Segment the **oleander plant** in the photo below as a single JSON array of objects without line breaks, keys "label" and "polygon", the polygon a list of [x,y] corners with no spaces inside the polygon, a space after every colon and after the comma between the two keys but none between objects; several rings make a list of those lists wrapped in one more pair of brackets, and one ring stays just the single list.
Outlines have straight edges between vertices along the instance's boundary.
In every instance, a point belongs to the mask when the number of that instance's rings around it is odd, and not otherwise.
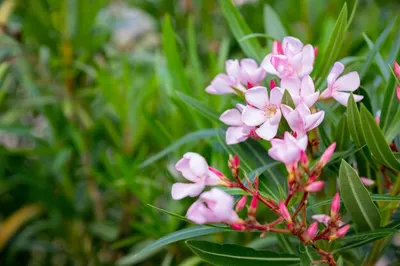
[{"label": "oleander plant", "polygon": [[0,0],[0,265],[59,266],[73,265],[248,266],[320,265],[331,266],[394,266],[400,263],[400,48],[399,0],[43,0]]}]

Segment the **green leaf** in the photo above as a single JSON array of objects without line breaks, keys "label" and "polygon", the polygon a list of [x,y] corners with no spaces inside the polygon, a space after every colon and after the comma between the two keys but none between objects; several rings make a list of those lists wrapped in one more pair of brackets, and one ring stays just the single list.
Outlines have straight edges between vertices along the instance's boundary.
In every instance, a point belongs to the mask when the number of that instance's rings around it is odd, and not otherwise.
[{"label": "green leaf", "polygon": [[282,98],[282,104],[284,104],[290,106],[291,108],[295,108],[295,105],[291,96],[287,89],[284,88],[282,89],[285,89],[284,94]]},{"label": "green leaf", "polygon": [[172,25],[171,19],[169,15],[166,15],[163,22],[162,27],[162,40],[163,50],[166,58],[168,70],[171,76],[174,88],[176,90],[184,91],[190,93],[191,89],[190,83],[185,72],[184,65],[180,56],[178,46],[176,40],[176,35]]},{"label": "green leaf", "polygon": [[206,226],[196,226],[177,231],[163,237],[155,241],[148,246],[136,253],[127,255],[118,260],[117,265],[131,265],[140,262],[156,253],[161,250],[165,246],[175,242],[192,238],[226,231],[226,229],[208,227]]},{"label": "green leaf", "polygon": [[385,136],[387,143],[391,143],[395,138],[396,136],[400,134],[400,112],[396,112],[398,113],[394,116],[392,121],[390,125],[385,133]]},{"label": "green leaf", "polygon": [[389,35],[392,28],[395,23],[397,18],[395,18],[385,29],[380,35],[374,45],[370,52],[368,54],[366,59],[364,63],[359,71],[360,79],[362,80],[365,76],[367,72],[370,67],[375,56],[378,52]]},{"label": "green leaf", "polygon": [[362,125],[359,111],[357,107],[356,103],[352,94],[351,94],[348,100],[347,109],[347,117],[348,127],[351,135],[357,147],[360,147],[366,144],[364,136],[362,132]]},{"label": "green leaf", "polygon": [[348,211],[352,218],[352,219],[361,231],[374,230],[380,227],[380,215],[379,211],[373,202],[369,193],[361,181],[359,177],[355,171],[346,161],[342,160],[340,167],[339,173],[340,189],[342,199],[347,211]]},{"label": "green leaf", "polygon": [[346,26],[346,31],[348,31],[355,16],[356,11],[359,3],[359,0],[355,0],[351,14],[348,20],[348,22]]},{"label": "green leaf", "polygon": [[301,261],[297,256],[293,255],[276,253],[271,251],[263,250],[258,251],[251,248],[229,244],[224,244],[222,245],[204,241],[195,241],[191,240],[185,242],[194,253],[205,261],[213,265],[224,266],[242,266],[249,265],[253,266],[270,265],[278,266],[291,265],[295,265]]},{"label": "green leaf", "polygon": [[188,107],[192,108],[209,120],[212,119],[215,121],[220,122],[218,114],[213,110],[199,101],[181,92],[177,91],[177,94],[181,101],[182,100]]},{"label": "green leaf", "polygon": [[396,86],[395,79],[394,75],[390,75],[389,81],[386,87],[385,92],[383,104],[384,108],[382,108],[382,110],[380,118],[380,125],[385,134],[386,135],[391,124],[400,122],[398,121],[400,120],[393,119],[395,115],[397,115],[400,111],[400,105],[397,98],[396,93]]},{"label": "green leaf", "polygon": [[204,129],[206,130],[202,130],[190,133],[181,138],[163,150],[151,156],[144,161],[139,165],[139,168],[144,168],[152,164],[170,153],[174,151],[180,147],[185,144],[190,143],[204,139],[217,136],[217,133],[215,129]]},{"label": "green leaf", "polygon": [[277,40],[281,40],[285,37],[288,36],[287,32],[280,19],[278,14],[275,11],[270,5],[266,4],[265,6],[264,4],[264,24],[265,32],[270,36]]},{"label": "green leaf", "polygon": [[344,38],[346,32],[347,20],[347,3],[345,3],[342,8],[329,39],[328,43],[324,51],[323,56],[319,64],[319,67],[316,76],[318,79],[316,83],[316,88],[319,88],[324,80],[333,64],[337,59],[339,55]]},{"label": "green leaf", "polygon": [[[398,202],[400,201],[400,197],[399,196],[395,196],[380,194],[371,194],[371,199],[376,202]],[[327,200],[319,201],[318,202],[314,204],[307,207],[307,210],[322,206],[330,205],[332,201],[332,199]]]},{"label": "green leaf", "polygon": [[362,104],[361,109],[361,118],[363,122],[362,127],[362,131],[365,138],[367,144],[371,152],[378,161],[383,164],[395,170],[400,171],[400,162],[396,159],[387,143],[382,131],[376,123],[374,118]]},{"label": "green leaf", "polygon": [[[304,246],[301,242],[299,245],[299,247],[301,263],[302,266],[311,266],[313,261],[317,261],[321,260],[321,257],[319,253],[314,249],[308,246]],[[317,264],[323,266],[327,266],[326,262],[322,264]]]},{"label": "green leaf", "polygon": [[244,52],[247,56],[256,60],[260,62],[264,55],[263,49],[257,39],[252,38],[245,41],[239,42],[242,38],[252,33],[244,18],[243,17],[234,5],[232,1],[220,0],[219,2],[224,16],[235,38]]},{"label": "green leaf", "polygon": [[[386,64],[381,55],[379,52],[380,51],[377,51],[375,57],[376,63],[381,73],[384,78],[385,82],[387,82],[389,78],[390,72],[388,65]],[[374,44],[365,33],[362,33],[363,36],[369,48],[372,50],[374,46]]]},{"label": "green leaf", "polygon": [[336,143],[336,150],[338,151],[347,150],[349,146],[349,130],[346,116],[343,115],[339,122],[339,123],[336,129],[335,139]]}]

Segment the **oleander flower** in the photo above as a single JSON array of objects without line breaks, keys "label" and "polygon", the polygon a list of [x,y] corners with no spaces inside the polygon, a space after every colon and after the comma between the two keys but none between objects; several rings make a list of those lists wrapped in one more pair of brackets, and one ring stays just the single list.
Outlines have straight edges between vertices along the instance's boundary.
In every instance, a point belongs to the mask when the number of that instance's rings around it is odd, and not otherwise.
[{"label": "oleander flower", "polygon": [[242,121],[248,126],[259,127],[254,131],[258,136],[264,139],[268,140],[272,139],[276,135],[281,118],[281,114],[280,107],[282,99],[283,94],[280,88],[276,87],[270,91],[270,96],[268,96],[267,89],[264,87],[259,86],[248,90],[245,94],[246,100],[248,105],[244,109],[242,115]]},{"label": "oleander flower", "polygon": [[305,103],[300,103],[294,110],[289,106],[281,104],[281,108],[282,112],[290,127],[297,135],[297,137],[301,137],[305,135],[309,131],[315,128],[321,124],[324,118],[324,111],[320,111],[315,113],[312,113]]},{"label": "oleander flower", "polygon": [[268,54],[264,59],[261,65],[266,72],[277,76],[282,79],[292,77],[301,79],[312,72],[315,58],[314,49],[310,44],[305,45],[298,39],[290,36],[284,38],[281,45],[277,42],[274,43],[273,49],[272,53]]},{"label": "oleander flower", "polygon": [[177,171],[181,172],[184,178],[185,178],[193,183],[180,183],[180,182],[173,184],[172,188],[171,193],[173,199],[178,200],[187,197],[195,197],[199,195],[204,189],[206,185],[218,185],[221,181],[216,174],[212,171],[210,171],[209,167],[205,159],[201,155],[191,152],[187,152],[189,153],[185,153],[182,159],[178,161],[175,167]]},{"label": "oleander flower", "polygon": [[[327,82],[328,86],[321,94],[320,98],[325,99],[332,97],[338,102],[343,105],[347,106],[348,99],[350,95],[350,93],[358,89],[360,85],[360,79],[358,73],[355,71],[346,74],[340,77],[339,76],[343,73],[344,69],[344,65],[340,62],[336,62],[332,68],[327,78]],[[353,96],[356,102],[363,100],[363,96],[354,94]]]},{"label": "oleander flower", "polygon": [[297,78],[285,78],[281,80],[281,88],[288,90],[292,98],[294,103],[296,106],[300,103],[304,103],[307,107],[311,107],[317,102],[319,95],[319,91],[315,92],[314,82],[310,76],[306,74],[301,80]]},{"label": "oleander flower", "polygon": [[291,165],[296,164],[300,160],[302,152],[306,150],[308,142],[307,134],[300,138],[298,140],[288,132],[284,132],[284,139],[272,139],[271,142],[272,147],[268,151],[269,156],[278,161],[282,162],[286,165]]},{"label": "oleander flower", "polygon": [[186,217],[190,220],[198,224],[213,223],[217,223],[222,222],[230,224],[238,221],[239,219],[238,215],[234,210],[234,197],[226,193],[221,190],[213,187],[210,191],[205,192],[201,194],[198,200],[191,205],[187,212]]}]

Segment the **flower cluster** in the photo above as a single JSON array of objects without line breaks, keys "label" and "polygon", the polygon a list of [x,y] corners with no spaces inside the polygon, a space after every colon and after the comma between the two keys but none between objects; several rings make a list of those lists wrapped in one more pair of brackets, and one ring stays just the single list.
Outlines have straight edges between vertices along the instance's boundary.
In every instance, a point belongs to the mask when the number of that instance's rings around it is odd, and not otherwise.
[{"label": "flower cluster", "polygon": [[[276,201],[264,196],[258,188],[259,180],[258,175],[252,182],[240,168],[240,161],[237,156],[229,158],[228,165],[231,171],[231,179],[218,170],[209,166],[202,156],[192,152],[186,153],[176,165],[176,169],[191,183],[175,183],[172,188],[172,197],[177,200],[186,197],[199,197],[188,209],[186,217],[197,224],[214,223],[225,223],[235,230],[244,231],[261,231],[263,236],[270,232],[292,234],[305,244],[313,246],[321,256],[321,261],[336,266],[332,255],[315,246],[315,241],[320,240],[331,241],[344,236],[351,227],[340,220],[340,197],[338,193],[333,197],[330,215],[316,214],[311,217],[315,221],[307,225],[306,205],[309,194],[321,191],[326,183],[319,178],[324,168],[333,155],[337,143],[331,144],[322,154],[319,159],[314,161],[314,141],[309,139],[308,132],[318,127],[324,119],[325,112],[316,108],[317,101],[332,98],[341,104],[346,105],[351,92],[355,91],[360,85],[360,80],[356,71],[343,75],[344,65],[336,61],[327,78],[327,88],[320,93],[315,88],[311,75],[318,49],[309,44],[305,45],[299,40],[293,37],[285,37],[282,42],[274,40],[272,52],[265,57],[260,66],[253,59],[231,60],[226,61],[226,74],[218,74],[206,89],[209,94],[235,94],[243,97],[247,102],[236,104],[235,108],[227,110],[220,116],[220,120],[229,126],[226,132],[226,142],[230,145],[245,141],[249,138],[270,141],[269,156],[285,165],[288,173],[287,179],[288,193],[285,199]],[[277,219],[271,222],[263,223],[258,221],[257,210],[260,202],[276,214]],[[234,197],[215,186],[242,189],[245,195],[235,203]],[[295,195],[302,199],[296,207],[287,207]],[[288,126],[280,126],[283,115],[291,132],[279,130]],[[292,98],[293,105],[289,107],[289,102],[283,100],[285,94]],[[241,218],[239,214],[247,205],[247,216]],[[269,90],[264,85],[266,77],[270,77]],[[362,182],[372,185],[369,179],[363,177]],[[360,101],[362,96],[354,95],[355,101]],[[214,186],[208,191],[202,192],[208,186]],[[319,223],[325,228],[319,232]],[[248,197],[252,198],[248,205]]]},{"label": "flower cluster", "polygon": [[[315,90],[314,82],[310,75],[312,72],[317,50],[309,44],[303,45],[301,41],[293,37],[285,37],[282,42],[274,40],[272,52],[265,57],[260,66],[252,59],[230,60],[226,61],[226,74],[218,74],[206,89],[209,94],[227,94],[231,93],[244,95],[247,104],[237,104],[236,108],[227,110],[221,115],[220,120],[229,126],[226,135],[226,144],[234,144],[244,141],[248,138],[271,140],[277,135],[278,129],[282,116],[286,119],[292,131],[299,137],[306,135],[308,131],[317,127],[324,120],[324,111],[315,111],[315,103],[319,100],[333,98],[341,104],[346,106],[350,93],[356,90],[360,85],[360,80],[357,72],[351,72],[339,77],[344,72],[344,65],[339,62],[334,64],[327,78],[327,88],[321,93]],[[293,108],[281,102],[285,91],[289,92],[294,104]],[[266,77],[270,77],[270,90],[263,86]],[[354,95],[355,101],[360,101],[364,96]]]}]

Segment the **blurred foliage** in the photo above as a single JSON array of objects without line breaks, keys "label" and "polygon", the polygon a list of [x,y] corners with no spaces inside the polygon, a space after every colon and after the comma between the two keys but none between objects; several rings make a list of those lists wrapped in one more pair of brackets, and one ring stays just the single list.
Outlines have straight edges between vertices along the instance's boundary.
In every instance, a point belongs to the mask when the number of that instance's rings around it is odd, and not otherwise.
[{"label": "blurred foliage", "polygon": [[[225,59],[244,57],[227,24],[216,0],[130,0],[124,1],[88,0],[2,0],[0,4],[0,257],[0,265],[113,265],[123,255],[138,250],[153,240],[186,226],[184,222],[161,213],[146,204],[152,204],[176,213],[184,213],[186,207],[170,198],[170,184],[178,178],[173,168],[174,162],[187,150],[202,152],[216,168],[226,169],[227,154],[218,139],[218,132],[210,129],[221,127],[216,118],[234,99],[227,97],[211,97],[203,91],[213,76],[223,71]],[[275,11],[287,33],[319,47],[321,52],[326,47],[330,33],[344,1],[312,0],[288,0],[260,1],[239,6],[239,10],[253,32],[274,35],[274,21],[268,14]],[[399,1],[384,1],[360,0],[354,19],[346,33],[340,56],[350,69],[360,69],[369,50],[365,36],[375,43],[380,34],[400,10]],[[200,264],[182,244],[170,246],[167,252],[154,251],[141,265],[195,265]],[[362,83],[372,94],[370,107],[375,114],[383,100],[385,83],[382,77],[368,74],[381,72],[380,65],[373,63]],[[233,235],[220,233],[212,239],[218,242],[235,242],[235,237],[257,248],[275,244],[278,251],[285,239],[250,243],[252,235]],[[391,53],[393,43],[398,43],[400,29],[398,21],[379,50],[388,63],[399,53]],[[267,38],[259,37],[260,44],[266,52],[270,44]],[[353,9],[354,1],[348,0],[349,15]],[[198,112],[188,106],[197,106]],[[333,129],[327,133],[334,136]]]}]

